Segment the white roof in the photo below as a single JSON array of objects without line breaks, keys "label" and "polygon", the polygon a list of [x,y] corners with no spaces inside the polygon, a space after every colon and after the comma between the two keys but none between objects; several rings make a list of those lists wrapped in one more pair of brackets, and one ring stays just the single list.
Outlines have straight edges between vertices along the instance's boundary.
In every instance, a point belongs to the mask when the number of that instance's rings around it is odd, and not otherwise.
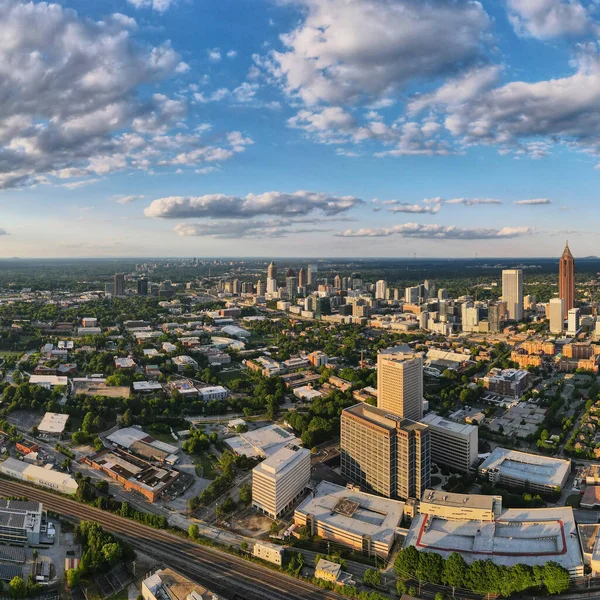
[{"label": "white roof", "polygon": [[478,427],[468,424],[460,424],[446,419],[434,413],[429,413],[421,419],[421,422],[433,427],[435,427],[446,430],[459,435],[468,436]]},{"label": "white roof", "polygon": [[289,444],[301,445],[301,440],[277,425],[273,424],[268,426],[241,434],[225,440],[232,450],[238,454],[243,454],[249,457],[265,457],[273,454],[282,447]]},{"label": "white roof", "polygon": [[45,385],[54,386],[66,386],[68,382],[68,378],[66,376],[46,375],[31,375],[29,381],[30,384],[40,385],[41,386]]},{"label": "white roof", "polygon": [[[313,495],[308,496],[296,510],[296,513],[313,515],[315,520],[325,523],[359,536],[368,535],[374,540],[391,545],[395,537],[395,530],[402,520],[404,509],[404,502],[380,497],[349,489],[323,480],[317,487]],[[340,500],[347,500],[357,506],[350,517],[335,510]]]},{"label": "white roof", "polygon": [[23,480],[27,480],[34,483],[38,482],[49,487],[62,487],[61,491],[68,489],[70,493],[75,493],[77,489],[77,483],[71,475],[33,465],[9,457],[4,462],[0,463],[0,472],[4,473],[10,476],[16,476]]},{"label": "white roof", "polygon": [[66,426],[69,416],[68,414],[63,414],[47,412],[38,426],[38,430],[43,433],[54,433],[58,434],[63,432]]},{"label": "white roof", "polygon": [[135,391],[161,390],[162,386],[160,383],[156,382],[143,381],[133,382],[133,387]]},{"label": "white roof", "polygon": [[308,449],[299,447],[292,444],[288,444],[267,458],[255,467],[254,471],[263,472],[269,477],[277,479],[283,476],[288,472],[293,469],[304,460],[310,460],[311,453]]},{"label": "white roof", "polygon": [[202,394],[223,393],[228,393],[228,389],[222,386],[208,386],[206,387],[198,388],[198,392]]}]

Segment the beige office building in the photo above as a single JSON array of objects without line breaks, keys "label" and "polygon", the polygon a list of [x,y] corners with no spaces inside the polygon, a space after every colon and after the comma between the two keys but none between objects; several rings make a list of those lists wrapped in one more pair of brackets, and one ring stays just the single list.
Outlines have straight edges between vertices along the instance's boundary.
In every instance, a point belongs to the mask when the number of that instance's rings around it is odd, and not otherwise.
[{"label": "beige office building", "polygon": [[423,359],[421,354],[416,354],[411,351],[406,351],[395,348],[391,348],[378,353],[378,407],[402,418],[417,421],[423,417]]},{"label": "beige office building", "polygon": [[285,513],[302,493],[310,480],[311,470],[311,455],[309,450],[292,444],[288,444],[277,451],[252,470],[252,503],[255,508],[274,519]]},{"label": "beige office building", "polygon": [[564,331],[564,300],[561,298],[552,298],[549,303],[549,324],[550,332],[560,334]]},{"label": "beige office building", "polygon": [[509,269],[502,271],[502,301],[506,302],[508,315],[509,319],[519,321],[523,318],[523,274],[521,269]]},{"label": "beige office building", "polygon": [[428,413],[420,422],[429,426],[431,442],[431,460],[438,465],[445,465],[458,470],[468,472],[476,465],[478,458],[478,430],[477,426],[466,424],[460,424],[443,418],[433,413]]},{"label": "beige office building", "polygon": [[461,521],[470,520],[488,522],[493,522],[502,512],[502,496],[471,494],[461,494],[429,489],[425,491],[419,505],[419,513],[447,520]]},{"label": "beige office building", "polygon": [[343,410],[341,418],[341,474],[368,491],[392,498],[420,498],[424,490],[429,486],[431,466],[429,429],[426,425],[402,418],[387,411],[364,403],[361,403]]}]

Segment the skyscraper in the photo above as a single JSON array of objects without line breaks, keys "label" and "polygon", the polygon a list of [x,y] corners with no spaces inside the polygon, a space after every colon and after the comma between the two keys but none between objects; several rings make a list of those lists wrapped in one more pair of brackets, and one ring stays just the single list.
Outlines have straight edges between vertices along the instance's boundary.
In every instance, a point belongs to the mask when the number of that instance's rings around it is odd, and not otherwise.
[{"label": "skyscraper", "polygon": [[521,269],[502,270],[502,300],[507,304],[508,319],[519,321],[523,318],[523,277]]},{"label": "skyscraper", "polygon": [[306,272],[304,268],[300,268],[298,272],[298,286],[301,287],[306,287],[307,283],[307,281]]},{"label": "skyscraper", "polygon": [[268,267],[267,274],[267,279],[277,279],[277,267],[273,260],[269,265]]},{"label": "skyscraper", "polygon": [[430,431],[426,425],[402,418],[365,403],[360,403],[342,411],[341,420],[341,469],[342,475],[369,491],[393,498],[420,498],[430,484],[431,463],[430,452]]},{"label": "skyscraper", "polygon": [[148,279],[146,278],[142,278],[137,281],[137,293],[138,295],[147,296],[148,294]]},{"label": "skyscraper", "polygon": [[316,281],[317,277],[316,276],[318,272],[318,268],[317,265],[309,264],[308,263],[307,276],[307,286],[310,287],[316,285]]},{"label": "skyscraper", "polygon": [[564,330],[564,321],[565,317],[564,312],[564,300],[561,298],[552,298],[549,303],[549,319],[550,323],[549,327],[551,333],[562,333]]},{"label": "skyscraper", "polygon": [[387,284],[385,280],[378,280],[376,284],[376,293],[375,295],[376,299],[380,299],[385,300],[386,296]]},{"label": "skyscraper", "polygon": [[575,307],[574,263],[574,259],[570,250],[567,242],[559,262],[559,296],[563,301],[563,317],[566,318],[570,309]]},{"label": "skyscraper", "polygon": [[378,366],[377,370],[378,388],[378,394],[377,407],[402,418],[417,421],[423,417],[423,355],[397,348],[382,350],[378,355]]},{"label": "skyscraper", "polygon": [[124,296],[125,292],[124,273],[118,273],[114,275],[114,296]]},{"label": "skyscraper", "polygon": [[289,299],[297,297],[298,279],[295,275],[295,272],[290,267],[286,274],[286,291]]}]

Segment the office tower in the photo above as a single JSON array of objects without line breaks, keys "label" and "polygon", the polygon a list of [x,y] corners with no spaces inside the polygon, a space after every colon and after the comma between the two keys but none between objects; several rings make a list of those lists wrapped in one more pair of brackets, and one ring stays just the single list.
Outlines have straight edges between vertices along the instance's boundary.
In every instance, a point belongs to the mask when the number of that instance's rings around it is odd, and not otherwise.
[{"label": "office tower", "polygon": [[443,464],[455,469],[467,472],[478,462],[478,427],[473,425],[455,423],[433,413],[428,413],[420,422],[430,427],[431,457],[436,464]]},{"label": "office tower", "polygon": [[501,312],[503,308],[500,303],[495,302],[488,305],[488,313],[489,333],[496,333],[500,331],[502,318]]},{"label": "office tower", "polygon": [[339,274],[338,274],[334,277],[333,284],[333,285],[336,290],[338,290],[342,289],[342,280]]},{"label": "office tower", "polygon": [[293,298],[297,296],[298,280],[293,269],[289,268],[286,274],[286,290],[288,298]]},{"label": "office tower", "polygon": [[549,322],[550,320],[549,328],[551,333],[562,333],[564,330],[564,300],[561,298],[552,298],[549,303]]},{"label": "office tower", "polygon": [[234,294],[238,294],[238,296],[241,292],[241,283],[238,279],[234,279],[232,282],[232,293]]},{"label": "office tower", "polygon": [[378,299],[382,299],[382,300],[386,299],[387,285],[386,281],[384,280],[378,280],[376,284],[376,289],[375,298]]},{"label": "office tower", "polygon": [[574,259],[572,255],[567,242],[559,262],[559,298],[563,300],[563,318],[566,318],[570,309],[574,308],[575,304],[574,264]]},{"label": "office tower", "polygon": [[144,278],[137,280],[137,294],[143,296],[147,296],[148,294],[148,279]]},{"label": "office tower", "polygon": [[266,284],[259,280],[257,283],[256,290],[256,295],[259,296],[264,296],[267,290],[266,288]]},{"label": "office tower", "polygon": [[473,332],[477,330],[479,322],[479,307],[475,307],[470,303],[465,303],[461,305],[462,332]]},{"label": "office tower", "polygon": [[579,331],[580,327],[580,310],[577,308],[573,308],[568,311],[567,322],[567,333],[570,335],[575,335]]},{"label": "office tower", "polygon": [[307,285],[307,276],[306,272],[304,268],[300,268],[298,272],[298,286],[301,287],[306,287]]},{"label": "office tower", "polygon": [[520,321],[523,317],[523,279],[522,270],[518,269],[502,270],[502,299],[507,305],[508,318],[511,320]]},{"label": "office tower", "polygon": [[379,351],[378,358],[377,378],[378,384],[378,394],[377,407],[394,414],[402,418],[417,421],[423,417],[423,360],[422,355],[395,348]]},{"label": "office tower", "polygon": [[125,283],[124,277],[125,277],[123,273],[118,273],[114,275],[114,296],[125,296]]},{"label": "office tower", "polygon": [[273,260],[269,265],[267,271],[267,279],[272,279],[276,280],[277,278],[277,267]]},{"label": "office tower", "polygon": [[448,299],[448,292],[446,288],[440,288],[438,291],[437,296],[439,300],[444,300]]},{"label": "office tower", "polygon": [[308,287],[315,286],[318,272],[318,266],[313,264],[308,264],[307,273],[307,285]]},{"label": "office tower", "polygon": [[422,311],[418,316],[419,328],[422,330],[426,330],[428,329],[429,317],[429,312],[427,311]]},{"label": "office tower", "polygon": [[279,518],[303,492],[310,481],[311,473],[311,455],[310,450],[296,446],[292,444],[288,444],[273,454],[253,469],[252,474],[252,504],[256,508],[273,519]]},{"label": "office tower", "polygon": [[109,282],[105,284],[105,295],[109,295],[113,296],[114,294],[114,282]]},{"label": "office tower", "polygon": [[267,293],[271,293],[273,294],[277,292],[277,284],[276,279],[272,278],[267,278],[266,289]]},{"label": "office tower", "polygon": [[429,487],[431,467],[429,429],[426,425],[405,419],[365,403],[360,403],[342,411],[341,420],[341,474],[368,491],[394,498],[420,498],[425,490]]},{"label": "office tower", "polygon": [[419,294],[420,290],[418,285],[414,287],[407,287],[405,290],[405,302],[411,304],[419,304]]}]

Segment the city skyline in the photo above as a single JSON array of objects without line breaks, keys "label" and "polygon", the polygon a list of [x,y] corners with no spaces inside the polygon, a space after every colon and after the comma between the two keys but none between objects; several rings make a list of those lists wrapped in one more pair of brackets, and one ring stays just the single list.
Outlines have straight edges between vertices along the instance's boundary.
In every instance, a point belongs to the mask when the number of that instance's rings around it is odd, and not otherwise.
[{"label": "city skyline", "polygon": [[509,0],[505,3],[438,0],[424,3],[413,0],[266,0],[252,5],[234,0],[207,7],[198,0],[103,0],[93,3],[64,0],[53,3],[6,0],[0,4],[0,21],[12,43],[0,49],[7,100],[2,107],[0,257],[258,256],[469,257],[557,257],[559,241],[568,237],[577,256],[595,255],[595,227],[580,225],[582,211],[592,224],[599,210],[593,192],[598,176],[600,60],[595,43],[600,13],[594,2],[547,0],[539,11],[523,0]]}]

